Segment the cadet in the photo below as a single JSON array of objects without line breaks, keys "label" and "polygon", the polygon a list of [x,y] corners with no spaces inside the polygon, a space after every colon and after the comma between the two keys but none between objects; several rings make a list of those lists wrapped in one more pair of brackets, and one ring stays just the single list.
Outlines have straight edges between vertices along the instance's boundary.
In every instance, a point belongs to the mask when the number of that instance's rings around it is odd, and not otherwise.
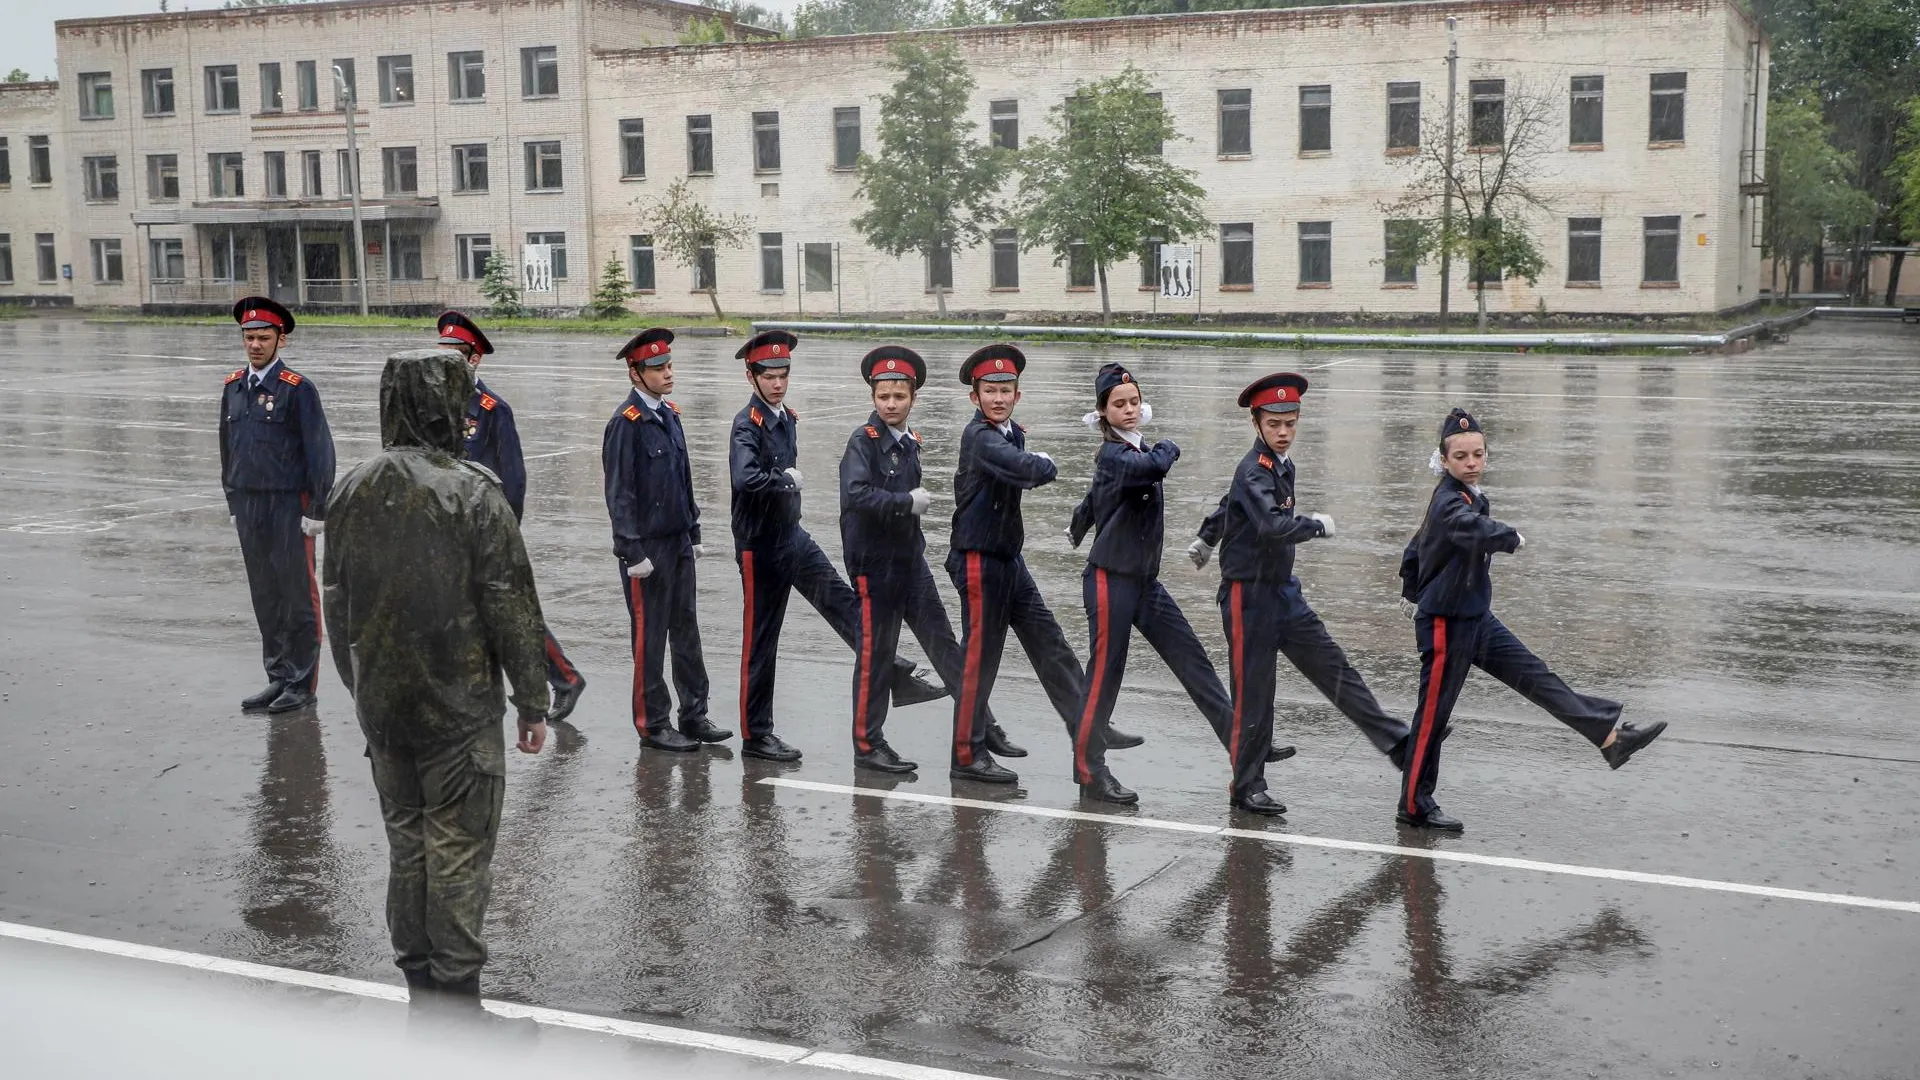
[{"label": "cadet", "polygon": [[[456,310],[443,313],[437,322],[440,344],[454,347],[465,357],[475,374],[475,391],[466,411],[464,434],[466,458],[491,470],[501,481],[504,494],[518,521],[523,518],[527,476],[521,443],[511,406],[478,379],[478,370],[483,357],[495,351],[486,336],[472,320]],[[571,663],[550,631],[543,628],[545,652],[553,703],[547,718],[551,723],[565,720],[574,710],[585,687],[585,679]]]},{"label": "cadet", "polygon": [[1386,714],[1304,597],[1293,569],[1296,544],[1334,535],[1334,521],[1326,514],[1296,515],[1294,492],[1295,466],[1289,456],[1308,380],[1295,373],[1275,373],[1256,381],[1239,394],[1238,407],[1249,410],[1256,437],[1240,464],[1220,509],[1209,515],[1188,552],[1197,567],[1204,567],[1216,545],[1220,548],[1221,583],[1218,596],[1229,647],[1233,711],[1228,748],[1232,771],[1231,806],[1258,814],[1284,814],[1285,806],[1268,795],[1264,772],[1273,743],[1277,654],[1282,653],[1398,767],[1408,734],[1408,725]]},{"label": "cadet", "polygon": [[460,460],[463,414],[474,380],[466,364],[438,349],[398,353],[388,360],[379,388],[382,453],[350,471],[331,495],[326,514],[333,526],[325,555],[325,601],[336,670],[350,691],[367,748],[391,852],[386,914],[396,964],[413,990],[440,990],[476,1000],[487,951],[482,937],[505,783],[502,674],[512,683],[520,752],[537,753],[545,742],[547,701],[539,600],[515,517],[492,473]]},{"label": "cadet", "polygon": [[[674,388],[670,329],[652,328],[635,335],[616,355],[625,360],[632,388],[625,402],[608,422],[603,437],[604,486],[629,620],[634,669],[632,689],[633,723],[644,747],[686,753],[731,736],[708,718],[708,682],[698,629],[695,563],[704,553],[685,437],[677,406],[665,399]],[[669,723],[672,702],[668,694],[665,670],[669,638],[672,644],[672,675],[679,702],[679,729]]]},{"label": "cadet", "polygon": [[[745,361],[753,396],[734,419],[730,438],[731,522],[745,592],[740,712],[744,755],[772,761],[797,761],[802,753],[773,734],[772,706],[779,637],[790,593],[797,588],[850,647],[858,651],[859,601],[851,588],[842,580],[812,537],[799,525],[802,477],[797,467],[797,414],[784,406],[795,335],[777,330],[754,335],[735,355]],[[907,705],[944,696],[947,691],[926,682],[909,663],[896,659],[888,685],[894,705]]]},{"label": "cadet", "polygon": [[1148,448],[1138,430],[1143,395],[1129,371],[1117,364],[1106,364],[1095,377],[1096,403],[1104,436],[1088,494],[1075,512],[1071,537],[1076,547],[1089,527],[1098,529],[1083,576],[1083,599],[1088,614],[1091,645],[1086,690],[1075,735],[1074,773],[1084,797],[1119,804],[1137,803],[1138,795],[1121,785],[1105,765],[1108,723],[1124,672],[1132,627],[1137,627],[1173,672],[1226,746],[1231,744],[1232,703],[1191,627],[1158,578],[1164,538],[1162,481],[1180,455],[1179,446],[1165,439]]},{"label": "cadet", "polygon": [[[971,353],[958,373],[977,411],[962,433],[955,480],[955,507],[947,569],[961,600],[964,669],[956,702],[951,777],[1003,785],[1017,782],[1017,774],[996,762],[992,756],[1025,757],[1027,752],[1009,741],[988,711],[1009,628],[1016,634],[1053,706],[1072,737],[1086,677],[1055,618],[1041,596],[1023,559],[1022,492],[1053,482],[1058,472],[1049,454],[1026,451],[1025,428],[1010,419],[1021,396],[1019,381],[1026,362],[1022,351],[1010,344],[993,344]],[[1144,740],[1109,730],[1109,746],[1135,746]]]},{"label": "cadet", "polygon": [[222,484],[242,550],[255,615],[262,637],[267,687],[242,701],[243,709],[280,714],[311,706],[316,699],[321,628],[319,591],[314,572],[314,538],[323,532],[324,507],[335,477],[335,452],[317,390],[309,380],[284,365],[278,355],[296,323],[288,309],[266,297],[250,296],[236,303],[232,316],[240,324],[247,365],[225,377],[219,424]]},{"label": "cadet", "polygon": [[1404,598],[1416,604],[1416,639],[1423,661],[1398,821],[1407,825],[1454,832],[1463,831],[1463,822],[1442,812],[1435,799],[1441,743],[1450,732],[1448,720],[1470,666],[1480,667],[1590,740],[1615,770],[1666,728],[1664,720],[1645,728],[1620,720],[1621,703],[1574,692],[1491,613],[1491,561],[1493,554],[1517,552],[1526,542],[1517,530],[1490,517],[1490,502],[1479,487],[1487,456],[1483,429],[1472,415],[1456,407],[1441,426],[1438,451],[1430,465],[1442,475],[1430,499],[1423,524],[1404,550],[1400,571]]}]

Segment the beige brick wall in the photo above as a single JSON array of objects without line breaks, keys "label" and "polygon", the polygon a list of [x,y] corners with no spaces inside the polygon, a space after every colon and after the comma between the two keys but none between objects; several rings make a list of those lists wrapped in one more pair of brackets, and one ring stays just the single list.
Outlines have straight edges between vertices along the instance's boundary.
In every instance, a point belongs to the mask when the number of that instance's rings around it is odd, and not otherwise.
[{"label": "beige brick wall", "polygon": [[[0,84],[0,138],[6,138],[10,182],[0,186],[0,234],[5,234],[11,249],[11,275],[0,266],[0,300],[72,295],[71,283],[59,277],[59,264],[72,263],[78,268],[71,236],[66,225],[66,211],[61,182],[68,149],[61,135],[58,88],[50,83]],[[48,137],[53,184],[33,184],[30,168],[30,138]],[[40,281],[37,259],[37,237],[43,233],[54,236],[55,275],[52,281]]]}]

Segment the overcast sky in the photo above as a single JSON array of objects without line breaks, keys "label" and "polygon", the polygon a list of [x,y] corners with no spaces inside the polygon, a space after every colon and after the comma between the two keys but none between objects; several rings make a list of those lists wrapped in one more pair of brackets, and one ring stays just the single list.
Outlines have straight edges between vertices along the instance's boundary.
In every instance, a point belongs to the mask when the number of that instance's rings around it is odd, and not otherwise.
[{"label": "overcast sky", "polygon": [[[53,23],[56,18],[83,18],[158,12],[160,0],[58,0],[52,3],[33,0],[0,0],[0,75],[15,68],[23,68],[36,78],[51,77],[56,69]],[[169,4],[173,10],[210,9],[221,7],[220,0],[188,0]],[[762,0],[764,6],[790,13],[798,5],[798,0]]]}]

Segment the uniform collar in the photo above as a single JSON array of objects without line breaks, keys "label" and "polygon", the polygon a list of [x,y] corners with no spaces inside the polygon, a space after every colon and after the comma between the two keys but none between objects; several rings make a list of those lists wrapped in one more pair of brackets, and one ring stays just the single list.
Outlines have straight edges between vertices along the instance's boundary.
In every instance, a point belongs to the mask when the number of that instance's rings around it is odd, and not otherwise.
[{"label": "uniform collar", "polygon": [[[274,378],[279,370],[284,368],[278,355],[264,368],[257,372],[257,377],[260,383],[264,385]],[[242,381],[247,387],[251,388],[256,375],[255,371],[249,362],[242,376]]]},{"label": "uniform collar", "polygon": [[764,410],[776,419],[784,420],[787,416],[787,410],[784,404],[777,406],[769,404],[756,392],[753,396],[752,405]]},{"label": "uniform collar", "polygon": [[657,413],[661,410],[664,404],[664,400],[653,396],[635,386],[633,392],[646,407]]},{"label": "uniform collar", "polygon": [[1272,467],[1277,471],[1281,470],[1291,464],[1290,455],[1284,454],[1274,454],[1261,437],[1256,436],[1253,451],[1257,457],[1266,458],[1273,463]]},{"label": "uniform collar", "polygon": [[887,431],[890,435],[889,445],[903,443],[911,441],[911,429],[906,427],[896,428],[886,424],[875,409],[870,415],[868,424],[877,431]]},{"label": "uniform collar", "polygon": [[1127,445],[1136,450],[1144,450],[1144,439],[1137,429],[1132,431],[1123,431],[1115,429],[1113,433],[1117,436]]}]

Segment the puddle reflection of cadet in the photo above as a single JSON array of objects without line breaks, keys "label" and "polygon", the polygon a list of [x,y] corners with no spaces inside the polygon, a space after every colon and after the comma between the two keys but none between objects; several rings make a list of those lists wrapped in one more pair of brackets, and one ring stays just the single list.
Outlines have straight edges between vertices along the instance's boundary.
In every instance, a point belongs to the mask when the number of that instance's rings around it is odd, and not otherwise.
[{"label": "puddle reflection of cadet", "polygon": [[951,808],[952,822],[946,833],[949,843],[946,857],[939,861],[920,889],[919,902],[944,905],[961,913],[964,955],[983,961],[1006,951],[1006,937],[1001,927],[1002,897],[987,856],[988,830],[997,812],[976,807],[956,806]]},{"label": "puddle reflection of cadet", "polygon": [[345,888],[341,853],[334,843],[324,743],[318,715],[308,710],[276,721],[268,729],[265,761],[258,796],[250,816],[253,851],[239,871],[243,883],[241,917],[246,926],[266,939],[267,948],[256,960],[292,966],[331,962],[341,954],[341,932],[331,906]]},{"label": "puddle reflection of cadet", "polygon": [[323,531],[324,506],[335,478],[335,451],[318,392],[311,381],[287,367],[278,356],[296,322],[288,309],[266,297],[249,296],[236,303],[232,315],[241,328],[247,365],[225,377],[219,422],[222,485],[242,551],[253,607],[262,639],[268,686],[243,700],[243,709],[279,714],[311,706],[316,699],[321,629],[319,593],[314,572],[314,538]]}]

